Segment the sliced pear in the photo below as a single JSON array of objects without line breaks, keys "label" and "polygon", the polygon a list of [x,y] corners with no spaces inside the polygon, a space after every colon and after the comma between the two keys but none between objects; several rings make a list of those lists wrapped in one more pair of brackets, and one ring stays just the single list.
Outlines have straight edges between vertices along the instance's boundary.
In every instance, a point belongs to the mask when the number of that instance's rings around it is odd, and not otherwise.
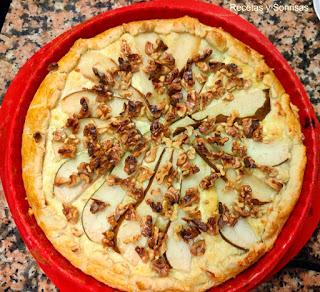
[{"label": "sliced pear", "polygon": [[188,244],[175,234],[175,229],[177,226],[177,222],[172,222],[168,230],[167,248],[166,252],[166,256],[168,261],[173,269],[179,270],[185,272],[189,272],[191,267],[191,262],[192,258],[190,250]]},{"label": "sliced pear", "polygon": [[250,185],[250,186],[252,190],[253,197],[257,199],[262,202],[268,202],[272,201],[273,196],[276,194],[276,191],[269,186],[260,179],[253,175],[249,176],[247,176],[243,177],[241,183],[244,185]]},{"label": "sliced pear", "polygon": [[[182,182],[181,191],[181,195],[183,196],[188,188],[190,188],[194,187],[199,188],[199,185],[202,179],[207,176],[211,174],[211,169],[209,165],[197,154],[196,154],[194,159],[190,162],[194,164],[200,169],[200,171],[190,176],[183,178]],[[200,192],[200,196],[201,198],[201,194]]]},{"label": "sliced pear", "polygon": [[180,119],[176,121],[169,126],[169,129],[173,136],[179,134],[179,132],[180,132],[184,131],[187,126],[193,126],[200,123],[195,122],[193,119],[188,116],[185,117]]},{"label": "sliced pear", "polygon": [[[119,186],[109,186],[105,181],[100,188],[95,192],[87,202],[83,210],[82,215],[82,224],[85,232],[89,239],[95,242],[99,242],[100,243],[103,238],[102,233],[106,231],[111,227],[107,219],[107,218],[113,214],[116,208],[122,201],[126,195],[126,192]],[[94,199],[107,203],[108,205],[105,209],[101,211],[94,214],[90,211],[91,205],[94,201]]]},{"label": "sliced pear", "polygon": [[79,91],[79,88],[92,88],[94,85],[93,81],[84,77],[81,73],[74,70],[69,73],[63,90],[61,94],[61,98],[65,98],[64,97],[73,93]]},{"label": "sliced pear", "polygon": [[113,72],[117,70],[117,65],[113,60],[109,58],[97,51],[90,50],[81,56],[79,63],[77,67],[84,76],[92,80],[96,80],[99,79],[95,75],[92,68],[96,68],[99,72],[104,73],[108,71]]},{"label": "sliced pear", "polygon": [[233,227],[226,225],[220,231],[220,233],[223,239],[235,247],[236,247],[245,251],[248,251],[253,245],[259,241],[259,239],[253,229],[247,221],[246,219],[240,218],[237,222]]},{"label": "sliced pear", "polygon": [[[71,115],[80,112],[81,108],[80,100],[84,97],[86,98],[90,112],[90,117],[95,117],[97,116],[96,112],[98,104],[96,101],[97,94],[95,92],[88,90],[83,90],[81,91],[75,92],[71,94],[64,97],[61,103],[62,109],[66,114]],[[111,113],[113,117],[119,116],[119,114],[123,111],[124,105],[128,100],[120,97],[115,97],[106,103],[111,109]]]},{"label": "sliced pear", "polygon": [[148,103],[151,105],[157,105],[161,103],[165,102],[169,99],[168,98],[167,94],[160,94],[156,91],[152,82],[146,73],[142,71],[138,71],[133,74],[131,83],[133,88],[134,88],[145,96],[149,93],[151,93],[151,95],[148,99]]},{"label": "sliced pear", "polygon": [[161,158],[161,160],[156,173],[154,176],[154,178],[148,186],[145,193],[146,194],[142,202],[141,202],[137,208],[137,213],[142,217],[149,215],[153,216],[153,221],[157,220],[158,214],[154,212],[153,212],[149,205],[146,202],[147,199],[154,199],[154,195],[152,194],[152,190],[157,189],[159,189],[161,195],[163,195],[167,189],[166,185],[162,183],[160,185],[158,182],[156,178],[157,177],[157,173],[161,170],[163,166],[169,162],[172,156],[172,149],[166,149]]},{"label": "sliced pear", "polygon": [[116,41],[104,48],[100,50],[99,49],[99,53],[111,59],[115,62],[118,63],[118,59],[120,56],[121,49],[121,45],[122,41],[126,41],[128,45],[132,51],[132,53],[136,53],[137,52],[134,38],[131,34],[127,33],[126,33],[122,35],[119,40]]},{"label": "sliced pear", "polygon": [[61,104],[62,109],[66,114],[71,115],[75,113],[79,113],[81,109],[81,106],[80,101],[82,97],[86,98],[91,115],[94,116],[96,112],[97,105],[96,100],[97,94],[88,90],[83,90],[69,94],[62,99]]},{"label": "sliced pear", "polygon": [[290,141],[286,139],[279,140],[267,143],[256,142],[250,139],[246,140],[247,151],[248,155],[258,164],[270,166],[278,165],[290,158],[289,149],[290,151]]},{"label": "sliced pear", "polygon": [[[73,201],[80,196],[83,191],[89,186],[82,181],[74,186],[62,185],[58,186],[54,185],[53,191],[55,196],[64,203],[69,203]],[[87,162],[90,160],[88,154],[83,152],[78,154],[75,159],[69,159],[61,165],[56,174],[56,178],[64,178],[68,179],[72,173],[78,173],[77,168],[81,162]]]},{"label": "sliced pear", "polygon": [[220,178],[216,180],[215,184],[215,188],[218,198],[219,202],[223,203],[224,204],[229,207],[231,207],[236,200],[238,195],[236,191],[232,189],[225,189],[225,181],[222,179]]},{"label": "sliced pear", "polygon": [[168,47],[167,52],[172,54],[175,60],[176,67],[180,70],[185,66],[189,58],[190,58],[199,52],[200,38],[195,36],[188,33],[178,33],[172,32],[166,35],[160,35],[160,37],[163,41]]},{"label": "sliced pear", "polygon": [[204,110],[196,113],[192,115],[192,118],[201,119],[207,116],[214,117],[221,114],[221,115],[230,116],[232,113],[237,112],[240,118],[243,117],[254,116],[257,111],[264,106],[266,99],[266,94],[263,90],[251,88],[247,90],[235,91],[233,94],[235,98],[231,101],[225,101],[221,99],[217,100],[213,100]]},{"label": "sliced pear", "polygon": [[144,60],[144,64],[147,64],[147,60],[149,59],[149,56],[146,55],[145,50],[145,46],[147,42],[151,42],[152,44],[156,44],[157,39],[159,39],[159,36],[155,33],[142,33],[134,37],[137,50],[139,51],[140,55],[142,55]]},{"label": "sliced pear", "polygon": [[200,192],[200,196],[199,209],[201,213],[201,218],[203,222],[207,222],[210,217],[213,217],[218,214],[218,198],[217,193],[214,188],[211,188],[207,190],[203,190]]},{"label": "sliced pear", "polygon": [[146,237],[141,236],[141,228],[139,222],[135,221],[124,220],[119,228],[117,235],[117,246],[121,254],[133,265],[137,265],[141,260],[138,254],[136,253],[135,248],[137,246],[145,246],[147,242]]}]

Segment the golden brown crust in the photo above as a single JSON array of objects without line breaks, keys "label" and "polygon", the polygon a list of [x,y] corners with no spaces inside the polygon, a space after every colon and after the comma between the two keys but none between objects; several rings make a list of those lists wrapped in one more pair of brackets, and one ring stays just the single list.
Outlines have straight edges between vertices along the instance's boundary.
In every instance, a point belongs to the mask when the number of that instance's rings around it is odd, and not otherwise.
[{"label": "golden brown crust", "polygon": [[[267,251],[271,248],[299,197],[306,161],[305,148],[302,143],[301,131],[298,119],[291,107],[289,97],[272,71],[265,63],[262,56],[221,29],[208,27],[189,17],[170,20],[153,20],[134,22],[111,29],[89,40],[78,40],[66,55],[58,62],[59,69],[48,74],[39,88],[29,108],[24,127],[22,153],[23,178],[28,200],[36,220],[56,249],[74,265],[86,273],[109,285],[120,289],[132,291],[202,291],[220,283],[234,276],[254,263]],[[179,279],[172,276],[161,278],[153,276],[147,276],[134,275],[131,271],[130,264],[119,255],[109,251],[90,253],[90,249],[95,247],[94,243],[88,242],[82,237],[72,236],[72,228],[60,214],[56,214],[55,208],[47,204],[43,190],[43,165],[46,143],[51,111],[59,99],[69,73],[76,67],[81,55],[90,49],[101,49],[117,40],[124,34],[138,35],[147,32],[154,32],[165,35],[172,32],[192,34],[203,38],[215,49],[222,53],[227,55],[241,65],[250,67],[257,76],[262,79],[264,84],[271,89],[271,96],[272,102],[278,102],[285,113],[285,119],[288,126],[288,135],[293,141],[292,156],[290,168],[290,178],[286,188],[272,204],[272,212],[269,219],[262,237],[263,242],[258,244],[247,253],[235,256],[236,260],[230,261],[223,274],[214,276],[204,272],[200,278],[197,274],[193,278]],[[37,143],[32,135],[38,131],[41,135],[41,140]],[[88,246],[89,252],[85,252]]]}]

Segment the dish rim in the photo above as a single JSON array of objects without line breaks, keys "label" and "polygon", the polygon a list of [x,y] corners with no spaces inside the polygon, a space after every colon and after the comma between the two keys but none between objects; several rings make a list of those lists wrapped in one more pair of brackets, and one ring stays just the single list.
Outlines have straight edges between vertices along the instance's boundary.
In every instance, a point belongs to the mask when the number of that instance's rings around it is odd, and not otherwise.
[{"label": "dish rim", "polygon": [[[58,287],[63,291],[76,287],[80,289],[85,286],[89,291],[112,291],[112,289],[85,274],[73,266],[61,255],[55,250],[33,218],[27,214],[28,204],[24,199],[24,189],[21,174],[21,136],[26,112],[35,92],[46,74],[46,69],[49,64],[61,58],[79,37],[89,37],[122,23],[121,19],[126,19],[126,22],[152,18],[147,15],[161,15],[165,17],[151,17],[154,18],[172,18],[187,15],[197,18],[205,24],[220,26],[225,30],[251,47],[264,55],[267,64],[271,67],[278,65],[275,69],[275,73],[289,94],[292,100],[300,109],[299,113],[302,124],[302,129],[305,136],[305,144],[309,150],[307,154],[308,160],[302,191],[299,200],[278,237],[272,250],[265,255],[256,263],[234,278],[211,290],[215,291],[245,289],[250,289],[280,269],[305,243],[318,223],[320,215],[320,204],[315,204],[316,197],[313,191],[320,187],[320,183],[317,179],[320,160],[319,151],[316,146],[320,141],[320,133],[319,124],[304,88],[296,75],[283,57],[265,36],[255,27],[239,16],[221,7],[192,0],[188,1],[179,0],[173,1],[160,0],[137,4],[105,12],[94,17],[87,21],[72,28],[55,39],[41,49],[26,62],[12,82],[7,92],[0,112],[1,116],[0,125],[0,146],[7,151],[0,153],[0,174],[3,179],[3,186],[11,212],[24,241],[40,266]],[[290,227],[291,222],[300,223]],[[288,90],[289,85],[295,87]],[[256,269],[255,273],[249,272]]]}]

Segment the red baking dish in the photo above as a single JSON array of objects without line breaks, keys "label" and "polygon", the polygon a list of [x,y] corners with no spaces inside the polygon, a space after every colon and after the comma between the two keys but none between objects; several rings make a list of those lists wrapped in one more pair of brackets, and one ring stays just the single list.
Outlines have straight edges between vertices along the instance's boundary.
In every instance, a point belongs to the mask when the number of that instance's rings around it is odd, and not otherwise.
[{"label": "red baking dish", "polygon": [[72,265],[52,247],[33,217],[28,215],[28,207],[21,174],[21,137],[26,113],[29,105],[36,91],[47,72],[47,66],[61,58],[78,38],[89,38],[107,29],[121,24],[125,22],[155,18],[173,18],[187,15],[195,17],[205,24],[221,27],[239,39],[265,56],[267,64],[271,67],[291,97],[292,102],[300,109],[299,113],[303,132],[305,138],[304,142],[307,147],[307,166],[301,195],[297,204],[284,227],[275,244],[273,249],[260,259],[256,264],[212,291],[231,291],[248,290],[267,279],[281,268],[299,251],[309,238],[319,222],[320,212],[320,203],[316,193],[320,188],[319,166],[320,158],[317,146],[320,145],[320,126],[303,86],[286,61],[268,39],[264,36],[252,25],[240,17],[227,10],[212,4],[206,4],[201,2],[184,0],[168,1],[161,0],[146,3],[142,3],[106,12],[101,14],[82,24],[76,26],[58,37],[38,51],[21,69],[7,91],[1,110],[0,129],[1,163],[0,172],[5,193],[13,217],[23,239],[32,254],[40,266],[52,281],[63,291],[79,290],[92,291],[112,291],[114,290],[83,273]]}]

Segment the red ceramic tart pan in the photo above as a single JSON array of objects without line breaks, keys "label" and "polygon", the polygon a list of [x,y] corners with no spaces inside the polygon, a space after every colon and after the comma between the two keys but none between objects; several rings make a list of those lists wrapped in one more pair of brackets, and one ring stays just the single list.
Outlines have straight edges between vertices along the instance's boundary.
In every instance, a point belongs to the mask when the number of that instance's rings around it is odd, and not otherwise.
[{"label": "red ceramic tart pan", "polygon": [[197,18],[204,24],[221,27],[228,32],[263,55],[267,64],[271,67],[289,95],[292,103],[298,107],[302,130],[305,137],[304,143],[307,148],[307,165],[301,195],[294,209],[276,241],[273,249],[266,254],[256,263],[236,277],[210,291],[231,291],[248,290],[269,278],[286,264],[302,247],[307,241],[318,224],[320,215],[320,200],[316,193],[320,188],[320,178],[319,174],[320,158],[319,152],[320,138],[320,126],[308,97],[301,83],[282,55],[277,50],[266,37],[261,34],[255,27],[240,17],[227,10],[212,4],[184,0],[168,1],[161,0],[138,4],[106,12],[95,17],[90,20],[71,29],[58,37],[38,51],[21,69],[7,91],[0,113],[0,172],[5,193],[12,215],[23,239],[32,254],[42,269],[61,291],[79,290],[84,291],[114,291],[112,289],[80,271],[55,250],[32,216],[28,215],[29,206],[26,197],[21,174],[21,140],[25,117],[30,103],[41,82],[47,73],[47,68],[50,63],[57,61],[64,56],[77,38],[89,38],[109,28],[114,27],[126,22],[156,18],[174,18],[187,15]]}]

